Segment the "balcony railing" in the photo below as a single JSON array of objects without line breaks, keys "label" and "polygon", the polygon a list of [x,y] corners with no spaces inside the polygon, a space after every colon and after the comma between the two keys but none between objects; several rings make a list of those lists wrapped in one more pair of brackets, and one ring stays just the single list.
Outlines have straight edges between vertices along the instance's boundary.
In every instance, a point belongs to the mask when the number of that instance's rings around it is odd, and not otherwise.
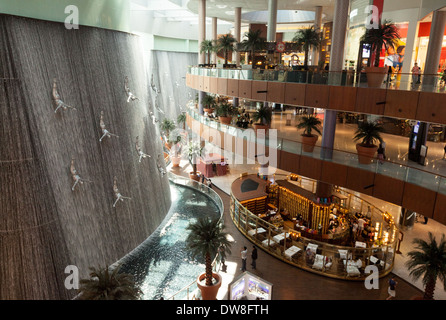
[{"label": "balcony railing", "polygon": [[[366,72],[357,72],[354,70],[349,70],[338,72],[324,71],[326,70],[319,71],[259,69],[249,69],[251,70],[237,69],[209,68],[202,67],[188,66],[188,73],[193,75],[242,80],[248,80],[271,81],[295,83],[327,85],[333,85],[351,87],[368,87]],[[439,92],[444,93],[446,83],[442,79],[442,75],[438,74],[422,74],[419,79],[415,77],[410,73],[400,73],[393,75],[386,75],[385,80],[379,88],[393,90],[406,90],[430,92]]]},{"label": "balcony railing", "polygon": [[[349,166],[387,176],[413,184],[418,185],[441,194],[446,195],[446,176],[417,168],[406,163],[398,162],[397,161],[372,159],[370,164],[360,164],[356,153],[336,149],[326,148],[315,146],[313,152],[305,152],[301,142],[291,140],[283,138],[278,138],[274,140],[275,144],[270,143],[267,135],[265,139],[257,139],[254,130],[237,128],[231,125],[226,125],[201,115],[190,105],[188,109],[188,114],[194,119],[202,124],[235,137],[246,139],[247,142],[256,143],[269,148],[271,155],[275,150],[280,151],[284,151],[289,153]],[[252,130],[252,134],[246,134],[245,130]]]}]

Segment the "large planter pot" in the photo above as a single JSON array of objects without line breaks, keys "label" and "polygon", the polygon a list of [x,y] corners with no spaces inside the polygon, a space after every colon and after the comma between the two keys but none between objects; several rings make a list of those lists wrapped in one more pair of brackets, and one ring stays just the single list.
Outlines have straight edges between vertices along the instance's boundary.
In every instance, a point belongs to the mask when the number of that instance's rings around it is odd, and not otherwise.
[{"label": "large planter pot", "polygon": [[171,159],[173,167],[179,167],[181,159],[181,157],[179,156],[171,156]]},{"label": "large planter pot", "polygon": [[358,160],[360,164],[369,164],[371,163],[378,148],[379,147],[374,145],[372,146],[364,146],[360,144],[356,144],[356,147],[358,155]]},{"label": "large planter pot", "polygon": [[260,123],[255,123],[254,122],[253,127],[257,134],[257,130],[263,129],[265,130],[265,134],[267,134],[270,127],[269,125],[265,125]]},{"label": "large planter pot", "polygon": [[312,153],[314,149],[316,143],[318,139],[318,136],[316,135],[309,136],[301,135],[302,139],[302,150],[305,152]]},{"label": "large planter pot", "polygon": [[198,181],[199,182],[200,180],[201,172],[197,171],[195,175],[193,172],[190,172],[189,174],[189,178],[192,180]]},{"label": "large planter pot", "polygon": [[222,282],[222,280],[221,276],[217,273],[213,273],[212,275],[213,277],[216,281],[216,283],[210,286],[205,285],[203,280],[205,279],[205,273],[204,273],[199,276],[198,275],[197,283],[197,287],[201,290],[202,300],[216,300],[217,298],[218,291],[221,286]]},{"label": "large planter pot", "polygon": [[231,123],[232,119],[232,117],[225,117],[219,116],[219,119],[221,123],[228,125]]},{"label": "large planter pot", "polygon": [[387,75],[388,69],[387,67],[366,67],[365,70],[366,70],[368,87],[377,88],[381,87],[382,84]]}]

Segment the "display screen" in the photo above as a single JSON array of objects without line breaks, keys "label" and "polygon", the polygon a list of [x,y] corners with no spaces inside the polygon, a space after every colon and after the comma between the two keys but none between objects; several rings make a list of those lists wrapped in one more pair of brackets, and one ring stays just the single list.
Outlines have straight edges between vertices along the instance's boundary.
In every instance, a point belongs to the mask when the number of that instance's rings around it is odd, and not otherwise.
[{"label": "display screen", "polygon": [[414,127],[413,133],[414,132],[416,135],[418,133],[419,129],[420,122],[418,121]]},{"label": "display screen", "polygon": [[230,300],[271,300],[272,296],[272,285],[260,278],[248,272],[245,272],[237,279],[229,285],[230,295]]},{"label": "display screen", "polygon": [[369,44],[363,44],[362,53],[362,58],[370,58],[371,49],[371,45]]}]

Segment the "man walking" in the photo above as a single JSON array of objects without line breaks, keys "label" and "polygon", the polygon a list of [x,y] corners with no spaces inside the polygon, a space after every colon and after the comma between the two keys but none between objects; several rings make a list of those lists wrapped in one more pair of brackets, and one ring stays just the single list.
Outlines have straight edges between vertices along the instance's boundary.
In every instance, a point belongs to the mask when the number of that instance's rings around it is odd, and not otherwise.
[{"label": "man walking", "polygon": [[251,256],[252,260],[252,261],[251,265],[253,270],[256,270],[256,266],[257,254],[257,249],[254,245],[253,248]]},{"label": "man walking", "polygon": [[247,253],[247,248],[245,245],[241,251],[242,266],[240,270],[243,272],[246,271],[246,267]]}]

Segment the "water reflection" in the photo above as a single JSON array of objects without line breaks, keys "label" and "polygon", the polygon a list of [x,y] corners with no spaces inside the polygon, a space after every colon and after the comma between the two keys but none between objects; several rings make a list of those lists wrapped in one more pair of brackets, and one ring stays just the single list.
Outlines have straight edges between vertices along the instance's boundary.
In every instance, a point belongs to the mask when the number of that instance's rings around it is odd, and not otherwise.
[{"label": "water reflection", "polygon": [[[184,242],[188,235],[187,226],[201,216],[218,217],[220,212],[214,201],[206,195],[192,188],[176,185],[171,182],[170,186],[173,202],[169,212],[163,222],[153,234],[130,255],[124,259],[121,272],[133,274],[136,280],[144,294],[143,299],[148,300],[167,298],[194,281],[200,273],[204,271],[203,262],[192,259],[185,247]],[[180,296],[175,299],[185,299]]]}]

